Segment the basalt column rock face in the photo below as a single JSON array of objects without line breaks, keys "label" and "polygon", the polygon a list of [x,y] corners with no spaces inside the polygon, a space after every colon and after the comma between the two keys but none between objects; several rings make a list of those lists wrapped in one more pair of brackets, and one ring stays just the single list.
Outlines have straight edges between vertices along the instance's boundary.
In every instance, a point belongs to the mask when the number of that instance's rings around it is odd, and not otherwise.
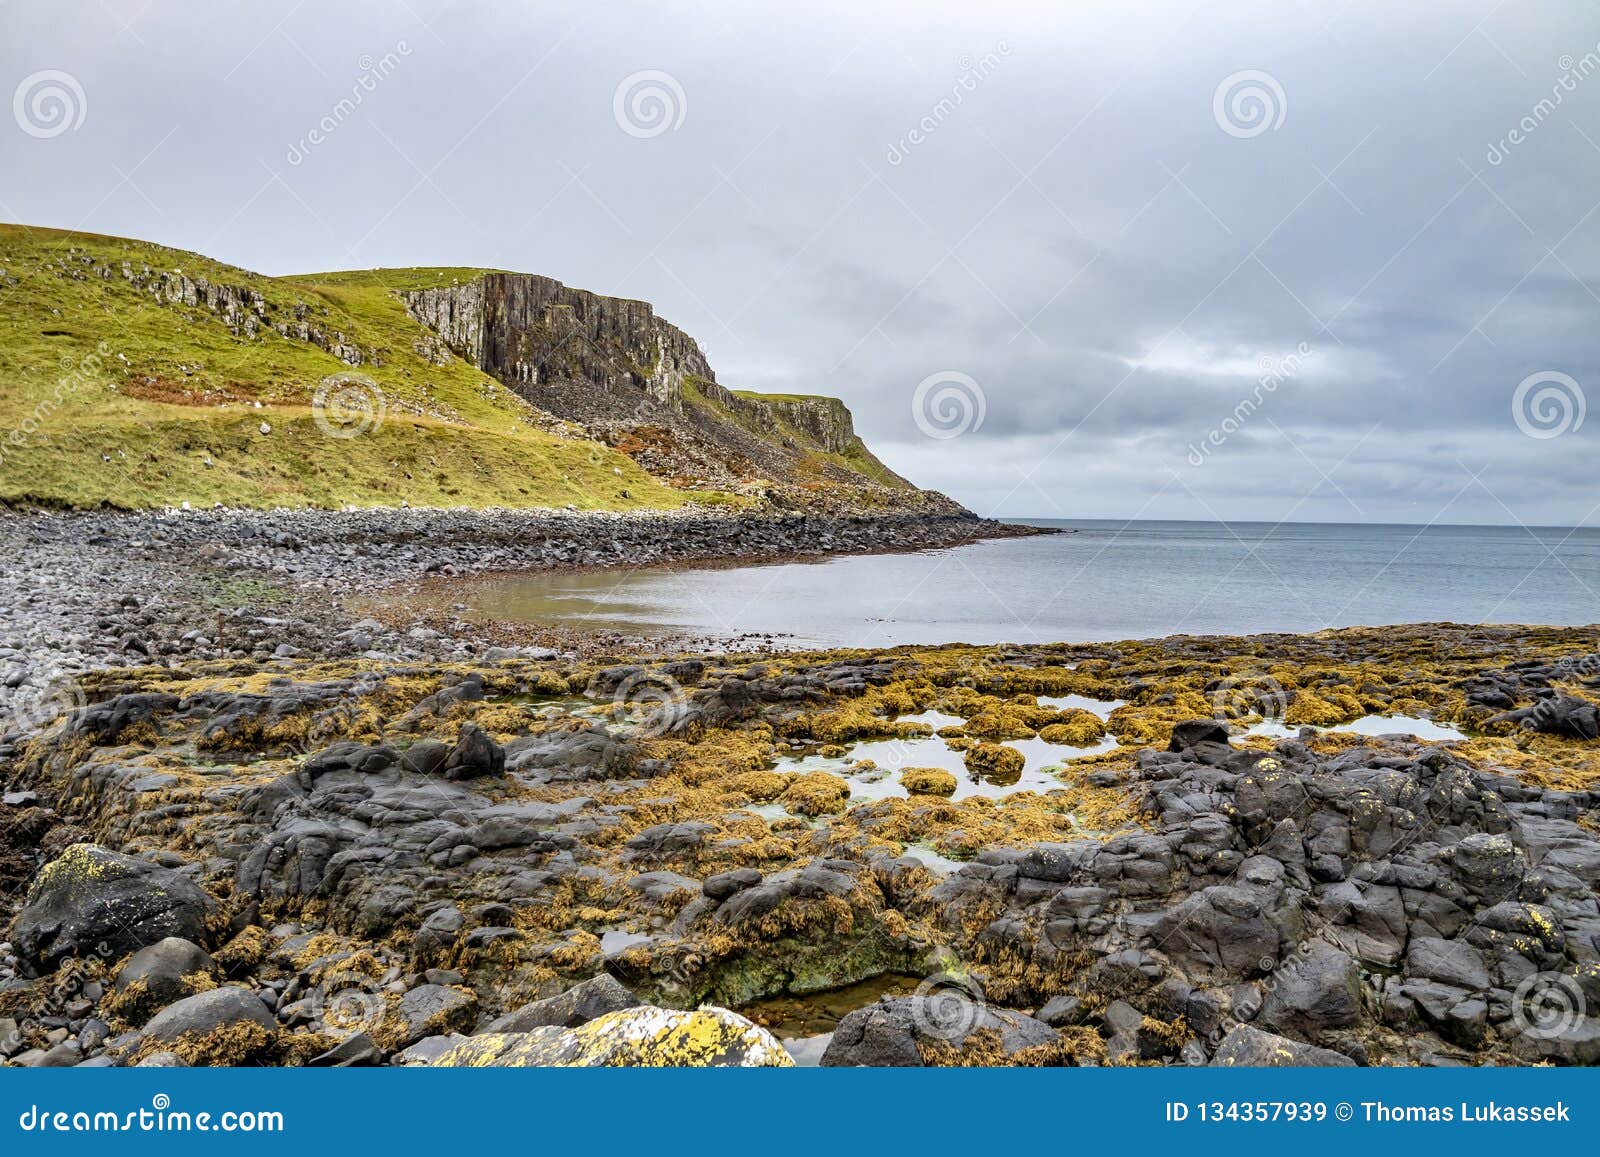
[{"label": "basalt column rock face", "polygon": [[590,436],[632,457],[645,470],[677,487],[763,493],[780,506],[850,510],[914,509],[953,514],[966,513],[943,496],[920,490],[879,463],[856,434],[849,410],[838,398],[794,394],[772,395],[730,390],[719,384],[703,350],[690,335],[657,317],[649,303],[576,290],[543,276],[493,272],[469,280],[400,294],[413,318],[430,328],[447,350],[500,380],[527,401],[558,418],[580,424]]},{"label": "basalt column rock face", "polygon": [[[554,279],[537,275],[490,273],[471,283],[405,293],[404,298],[412,315],[435,330],[455,352],[511,386],[544,386],[566,381],[583,382],[612,398],[592,397],[590,413],[555,413],[575,419],[617,416],[616,400],[638,391],[665,408],[680,411],[682,383],[686,375],[714,382],[714,375],[696,342],[682,331],[656,317],[648,302],[603,296],[571,288]],[[541,403],[548,400],[542,390],[536,396]]]}]

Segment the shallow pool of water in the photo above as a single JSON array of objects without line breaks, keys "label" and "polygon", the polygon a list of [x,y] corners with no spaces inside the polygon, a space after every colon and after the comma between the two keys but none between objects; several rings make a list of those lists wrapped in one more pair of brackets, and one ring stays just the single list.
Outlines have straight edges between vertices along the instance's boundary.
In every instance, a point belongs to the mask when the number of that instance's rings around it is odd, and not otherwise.
[{"label": "shallow pool of water", "polygon": [[[1034,738],[1005,741],[1004,745],[1020,751],[1026,760],[1020,777],[1012,782],[995,782],[967,771],[963,753],[953,749],[940,737],[882,739],[858,742],[842,757],[809,756],[780,758],[773,769],[785,773],[825,771],[844,777],[851,787],[851,805],[887,798],[908,798],[909,794],[899,782],[900,772],[911,767],[943,768],[956,776],[957,786],[953,799],[977,796],[1000,798],[1019,791],[1046,792],[1063,786],[1054,772],[1063,764],[1117,747],[1116,740],[1108,735],[1093,747],[1075,747]],[[870,760],[871,767],[861,766]]]},{"label": "shallow pool of water", "polygon": [[602,953],[608,956],[622,951],[637,944],[645,942],[651,939],[650,935],[624,929],[611,929],[600,932],[600,946]]},{"label": "shallow pool of water", "polygon": [[800,1067],[814,1067],[818,1065],[840,1021],[851,1012],[870,1006],[883,997],[909,995],[915,992],[919,983],[917,978],[886,975],[843,988],[801,997],[783,997],[757,1002],[739,1010],[745,1016],[766,1028],[776,1036]]},{"label": "shallow pool of water", "polygon": [[[1349,722],[1315,730],[1327,732],[1343,732],[1375,737],[1386,735],[1411,735],[1425,741],[1466,740],[1469,735],[1453,726],[1418,717],[1402,715],[1367,715]],[[1293,738],[1299,734],[1300,727],[1286,725],[1278,721],[1268,720],[1248,726],[1244,734],[1248,736],[1264,736],[1274,738]]]},{"label": "shallow pool of water", "polygon": [[1074,694],[1059,696],[1037,696],[1037,702],[1042,706],[1049,706],[1061,710],[1076,709],[1089,711],[1103,720],[1108,719],[1112,711],[1126,703],[1122,700],[1100,700]]}]

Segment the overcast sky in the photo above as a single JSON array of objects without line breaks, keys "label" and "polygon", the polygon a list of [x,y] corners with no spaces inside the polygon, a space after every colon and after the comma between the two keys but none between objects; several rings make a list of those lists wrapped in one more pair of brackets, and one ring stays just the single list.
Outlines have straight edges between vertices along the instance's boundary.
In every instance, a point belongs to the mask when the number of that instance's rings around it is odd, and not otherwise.
[{"label": "overcast sky", "polygon": [[269,273],[393,265],[482,265],[543,273],[598,292],[642,298],[700,340],[725,385],[842,395],[870,444],[897,469],[990,515],[1563,524],[1597,521],[1600,414],[1579,424],[1590,395],[1600,404],[1600,11],[1591,0],[1248,0],[1042,3],[515,3],[0,0],[0,85],[14,112],[0,133],[0,218],[147,238]]}]

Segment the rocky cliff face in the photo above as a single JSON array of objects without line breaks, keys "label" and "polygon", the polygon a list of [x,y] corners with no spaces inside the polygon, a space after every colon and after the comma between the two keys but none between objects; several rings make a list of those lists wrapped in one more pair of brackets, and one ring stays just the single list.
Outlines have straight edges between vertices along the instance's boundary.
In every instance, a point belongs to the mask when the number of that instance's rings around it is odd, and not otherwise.
[{"label": "rocky cliff face", "polygon": [[649,303],[576,290],[543,276],[492,272],[471,281],[401,292],[409,313],[457,355],[500,380],[539,408],[583,426],[594,436],[627,453],[652,474],[692,488],[779,487],[791,501],[813,506],[820,495],[852,491],[845,501],[856,505],[961,509],[942,496],[920,491],[877,461],[855,433],[850,412],[839,399],[819,396],[769,395],[730,390],[719,384],[703,351],[690,335],[657,317]]},{"label": "rocky cliff face", "polygon": [[700,347],[687,334],[656,317],[648,302],[602,296],[570,288],[551,278],[527,274],[491,273],[465,284],[406,292],[402,295],[412,315],[438,333],[456,353],[508,384],[534,388],[566,381],[581,381],[617,397],[626,397],[630,390],[639,390],[664,407],[682,409],[681,386],[686,376],[715,380]]}]

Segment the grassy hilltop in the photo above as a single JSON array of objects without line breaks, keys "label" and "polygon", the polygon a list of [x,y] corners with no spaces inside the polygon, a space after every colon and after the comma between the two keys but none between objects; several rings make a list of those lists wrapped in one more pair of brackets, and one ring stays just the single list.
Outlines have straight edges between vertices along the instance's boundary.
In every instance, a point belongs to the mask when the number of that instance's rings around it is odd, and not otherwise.
[{"label": "grassy hilltop", "polygon": [[[401,293],[469,284],[489,271],[470,269],[392,269],[270,278],[190,253],[140,241],[0,224],[0,503],[137,508],[182,504],[269,507],[361,505],[575,507],[596,510],[671,510],[692,502],[741,504],[752,500],[736,486],[707,485],[640,464],[617,436],[602,440],[577,423],[555,417],[457,353],[408,311]],[[782,437],[859,475],[866,486],[906,486],[867,453],[840,455],[804,445],[805,432],[785,427]],[[382,406],[348,414],[315,406],[319,384],[337,375],[334,396]]]}]

